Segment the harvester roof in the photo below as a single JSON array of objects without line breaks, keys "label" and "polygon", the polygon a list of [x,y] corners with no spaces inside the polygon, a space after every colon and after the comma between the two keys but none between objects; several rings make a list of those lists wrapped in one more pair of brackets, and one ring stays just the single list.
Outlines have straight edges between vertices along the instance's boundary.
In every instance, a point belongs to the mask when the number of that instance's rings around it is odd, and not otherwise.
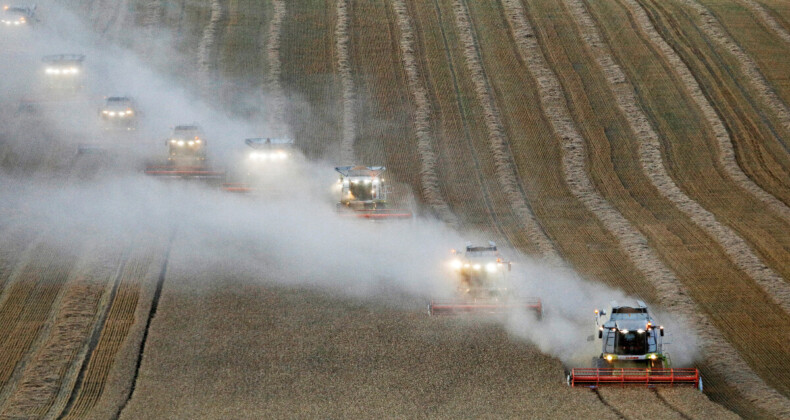
[{"label": "harvester roof", "polygon": [[379,176],[387,169],[383,166],[346,166],[344,167],[336,167],[335,170],[345,177],[365,177],[374,178]]},{"label": "harvester roof", "polygon": [[48,55],[43,57],[42,60],[45,63],[53,65],[81,65],[85,58],[85,55],[79,54],[59,54],[55,55]]},{"label": "harvester roof", "polygon": [[290,147],[294,145],[293,139],[277,138],[247,138],[244,143],[252,148],[257,150],[262,149],[268,149],[274,147],[282,148],[286,147]]}]

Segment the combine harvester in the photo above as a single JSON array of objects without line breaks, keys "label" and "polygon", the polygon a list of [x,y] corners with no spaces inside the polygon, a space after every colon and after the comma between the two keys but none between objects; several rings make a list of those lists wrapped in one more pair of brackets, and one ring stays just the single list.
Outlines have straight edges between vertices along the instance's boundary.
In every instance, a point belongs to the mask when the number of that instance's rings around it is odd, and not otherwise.
[{"label": "combine harvester", "polygon": [[179,125],[173,128],[171,136],[165,141],[168,151],[167,164],[150,166],[146,168],[145,173],[152,176],[168,178],[214,180],[224,180],[225,172],[211,169],[206,162],[206,150],[207,142],[203,137],[202,132],[196,124],[189,125]]},{"label": "combine harvester", "polygon": [[29,27],[35,24],[37,21],[35,14],[36,6],[13,6],[5,5],[0,14],[0,26],[7,27]]},{"label": "combine harvester", "polygon": [[256,194],[264,192],[273,195],[284,195],[291,189],[289,177],[294,174],[295,162],[299,155],[295,149],[293,139],[261,138],[247,138],[244,143],[254,150],[248,153],[244,162],[244,173],[243,178],[245,182],[235,183],[226,183],[222,186],[226,191],[238,193],[251,193]]},{"label": "combine harvester", "polygon": [[450,261],[449,265],[458,282],[457,290],[458,298],[454,300],[432,300],[429,305],[429,315],[453,315],[465,313],[490,314],[506,313],[523,310],[536,313],[538,319],[542,318],[543,312],[542,301],[538,298],[520,298],[514,295],[509,283],[509,275],[513,264],[501,257],[494,242],[489,242],[488,245],[478,245],[468,244],[463,254],[455,250],[451,250],[455,258]]},{"label": "combine harvester", "polygon": [[102,122],[102,129],[110,131],[132,131],[137,129],[139,113],[133,99],[126,96],[111,96],[105,98],[104,103],[99,110],[98,114]]},{"label": "combine harvester", "polygon": [[87,98],[79,94],[83,89],[84,80],[83,69],[83,63],[85,56],[81,54],[59,54],[44,56],[42,60],[41,77],[39,86],[31,86],[30,92],[33,96],[21,100],[17,111],[17,115],[38,115],[45,112],[52,114],[55,118],[65,120],[77,105],[85,105]]},{"label": "combine harvester", "polygon": [[138,124],[139,112],[132,98],[124,96],[113,96],[109,97],[105,97],[102,106],[98,109],[98,114],[101,124],[102,130],[106,133],[112,133],[112,137],[105,142],[83,143],[78,144],[78,154],[106,153],[108,147],[113,150],[124,148],[124,145],[119,141],[120,133],[135,131]]},{"label": "combine harvester", "polygon": [[41,60],[45,63],[44,72],[47,81],[47,85],[51,93],[66,95],[75,94],[82,91],[84,87],[83,64],[85,56],[81,54],[60,54],[44,56]]},{"label": "combine harvester", "polygon": [[[567,378],[568,384],[574,387],[579,386],[594,388],[607,385],[637,385],[651,387],[661,385],[676,386],[683,385],[696,387],[702,391],[702,379],[697,368],[672,368],[669,354],[663,350],[664,327],[657,324],[643,301],[637,301],[637,305],[627,306],[612,302],[608,320],[601,325],[599,319],[608,313],[602,310],[595,310],[595,322],[598,327],[598,338],[602,340],[602,354],[592,359],[592,368],[573,368]],[[594,340],[593,335],[587,340]]]},{"label": "combine harvester", "polygon": [[413,213],[408,209],[389,208],[388,196],[391,192],[390,186],[386,182],[383,175],[386,169],[384,166],[345,166],[334,168],[340,175],[337,185],[340,195],[340,201],[335,205],[339,213],[347,216],[375,220],[413,219]]}]

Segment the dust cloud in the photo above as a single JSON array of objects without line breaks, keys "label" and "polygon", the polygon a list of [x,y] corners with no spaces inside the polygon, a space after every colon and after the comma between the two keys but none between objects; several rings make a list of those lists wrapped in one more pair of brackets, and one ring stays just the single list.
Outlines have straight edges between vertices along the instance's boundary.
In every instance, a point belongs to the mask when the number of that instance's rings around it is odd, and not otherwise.
[{"label": "dust cloud", "polygon": [[[194,182],[166,181],[145,176],[141,171],[147,163],[159,161],[166,155],[164,140],[173,125],[196,122],[204,129],[211,166],[232,172],[245,152],[244,137],[283,135],[280,127],[270,130],[258,120],[233,117],[203,101],[191,85],[155,70],[149,63],[190,63],[188,58],[160,45],[158,55],[142,58],[132,50],[104,41],[77,16],[46,2],[39,7],[42,22],[30,31],[17,33],[0,40],[0,91],[4,92],[0,105],[0,190],[2,218],[38,232],[40,240],[67,247],[88,233],[112,238],[119,242],[130,241],[137,231],[172,232],[189,240],[191,258],[212,261],[232,261],[247,272],[260,273],[261,283],[314,288],[374,302],[384,302],[389,295],[409,296],[408,310],[428,303],[429,299],[454,297],[454,277],[446,268],[450,248],[461,248],[467,240],[487,241],[481,232],[457,232],[429,216],[396,223],[372,223],[336,215],[331,187],[335,180],[334,162],[296,159],[297,168],[277,180],[281,193],[275,197],[235,195]],[[600,354],[600,340],[586,341],[595,331],[593,311],[613,300],[628,302],[636,300],[622,292],[583,279],[568,269],[553,268],[508,249],[502,253],[515,262],[511,276],[518,296],[541,298],[546,313],[539,322],[532,313],[512,313],[497,320],[514,336],[530,342],[572,366],[588,366],[590,358]],[[63,97],[46,90],[41,56],[64,53],[85,54],[83,91]],[[141,112],[141,126],[132,133],[106,133],[99,124],[98,109],[104,96],[133,95]],[[691,363],[697,345],[694,337],[683,335],[683,321],[658,313],[670,333],[675,333],[672,353],[676,363]],[[73,177],[75,168],[93,159],[101,166],[93,177]],[[94,143],[106,151],[95,155],[76,155],[78,144]],[[288,108],[309,110],[309,104],[298,103]],[[25,112],[24,103],[35,104],[36,112]],[[263,95],[263,103],[276,103]],[[216,281],[224,281],[220,271]]]}]

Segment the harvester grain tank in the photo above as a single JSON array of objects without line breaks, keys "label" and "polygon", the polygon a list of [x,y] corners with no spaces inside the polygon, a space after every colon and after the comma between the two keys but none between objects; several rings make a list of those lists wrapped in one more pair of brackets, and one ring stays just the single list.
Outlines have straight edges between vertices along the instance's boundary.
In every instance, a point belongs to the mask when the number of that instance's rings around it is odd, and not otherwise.
[{"label": "harvester grain tank", "polygon": [[414,215],[409,209],[391,208],[388,199],[391,189],[384,177],[385,166],[345,166],[334,168],[340,174],[337,185],[340,196],[337,209],[341,214],[374,220],[395,219],[411,219]]},{"label": "harvester grain tank", "polygon": [[202,133],[201,129],[195,124],[175,126],[169,138],[165,140],[165,145],[168,149],[167,164],[161,165],[148,166],[145,173],[153,176],[177,178],[218,179],[224,179],[224,172],[211,169],[206,160],[206,152],[207,142]]},{"label": "harvester grain tank", "polygon": [[595,310],[595,323],[597,327],[597,336],[601,341],[602,351],[599,356],[592,358],[592,368],[573,368],[568,377],[569,385],[576,386],[596,387],[603,385],[642,385],[646,386],[665,385],[690,385],[702,389],[702,380],[697,368],[672,368],[670,355],[664,348],[664,327],[658,324],[643,301],[637,301],[635,305],[621,305],[613,302],[608,312],[608,320],[601,322],[601,317],[607,315],[607,310]]},{"label": "harvester grain tank", "polygon": [[28,27],[36,23],[37,19],[35,14],[36,6],[15,6],[5,5],[0,13],[0,26],[11,28]]},{"label": "harvester grain tank", "polygon": [[510,275],[512,263],[501,256],[494,242],[490,242],[486,245],[467,244],[463,253],[453,250],[453,257],[448,265],[457,283],[457,298],[452,300],[432,300],[429,305],[429,314],[434,315],[452,315],[462,313],[505,313],[511,311],[524,310],[535,313],[540,320],[543,313],[542,301],[538,298],[525,298],[517,296],[510,284]]},{"label": "harvester grain tank", "polygon": [[248,193],[256,193],[265,192],[269,193],[284,192],[289,183],[287,177],[292,175],[299,154],[295,148],[293,139],[281,138],[268,138],[259,137],[245,139],[245,144],[252,149],[248,152],[242,165],[244,182],[224,183],[224,189],[229,192]]}]

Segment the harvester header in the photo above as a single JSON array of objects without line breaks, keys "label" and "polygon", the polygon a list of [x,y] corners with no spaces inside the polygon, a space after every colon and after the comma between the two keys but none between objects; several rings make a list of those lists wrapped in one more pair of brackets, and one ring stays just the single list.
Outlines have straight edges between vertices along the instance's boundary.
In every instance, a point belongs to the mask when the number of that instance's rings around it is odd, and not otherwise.
[{"label": "harvester header", "polygon": [[[696,368],[672,368],[669,353],[665,351],[663,340],[665,334],[664,327],[658,324],[649,311],[647,305],[641,301],[636,301],[635,305],[621,305],[613,301],[608,311],[598,309],[594,311],[594,318],[597,329],[597,338],[602,340],[602,353],[598,356],[592,358],[592,368],[573,368],[568,376],[568,383],[573,386],[597,387],[603,385],[691,385],[702,389],[702,381]],[[601,323],[600,318],[608,314],[609,318]],[[593,336],[589,336],[588,341],[594,340]]]}]

